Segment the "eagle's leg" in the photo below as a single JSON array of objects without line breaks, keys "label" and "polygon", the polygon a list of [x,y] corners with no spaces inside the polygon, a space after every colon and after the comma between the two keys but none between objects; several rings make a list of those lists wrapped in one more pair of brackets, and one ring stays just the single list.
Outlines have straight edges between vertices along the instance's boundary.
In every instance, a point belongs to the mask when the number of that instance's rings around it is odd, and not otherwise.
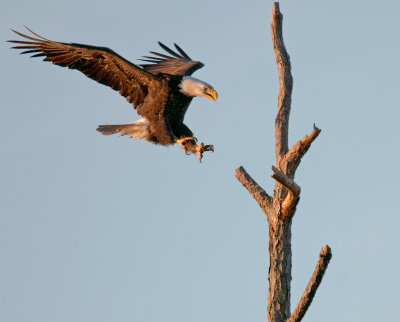
[{"label": "eagle's leg", "polygon": [[204,152],[209,151],[214,151],[213,145],[204,145],[204,142],[199,145],[196,144],[197,139],[194,137],[183,137],[185,138],[177,139],[176,142],[180,144],[186,155],[187,154],[188,155],[192,153],[198,153],[199,159],[200,163],[201,162],[203,155]]},{"label": "eagle's leg", "polygon": [[188,147],[186,146],[189,141],[193,143],[193,141],[195,146],[197,141],[197,138],[193,137],[183,137],[179,139],[176,139],[175,141],[180,144],[186,155],[190,155],[193,151],[192,149],[188,149]]}]

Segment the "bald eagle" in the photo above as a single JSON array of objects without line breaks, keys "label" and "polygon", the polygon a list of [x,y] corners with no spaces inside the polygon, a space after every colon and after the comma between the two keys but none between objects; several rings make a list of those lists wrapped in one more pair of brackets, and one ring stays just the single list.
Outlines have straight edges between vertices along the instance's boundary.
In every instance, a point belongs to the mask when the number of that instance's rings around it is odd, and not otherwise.
[{"label": "bald eagle", "polygon": [[165,145],[180,144],[186,154],[197,153],[201,162],[204,151],[214,151],[213,145],[197,144],[197,140],[188,126],[183,123],[185,114],[193,97],[201,96],[215,100],[219,97],[217,92],[210,84],[190,76],[205,65],[199,61],[194,61],[175,43],[176,52],[159,42],[160,47],[168,54],[149,52],[155,56],[142,56],[147,64],[135,65],[108,48],[75,43],[65,43],[48,40],[26,27],[33,36],[29,36],[14,30],[11,31],[26,39],[8,41],[19,45],[11,48],[26,50],[20,54],[34,54],[30,57],[37,57],[44,56],[44,60],[60,66],[79,70],[88,77],[117,91],[131,103],[141,117],[138,121],[127,124],[111,125],[99,125],[97,130],[105,135],[115,134],[128,135],[132,138],[143,139],[156,144]]}]

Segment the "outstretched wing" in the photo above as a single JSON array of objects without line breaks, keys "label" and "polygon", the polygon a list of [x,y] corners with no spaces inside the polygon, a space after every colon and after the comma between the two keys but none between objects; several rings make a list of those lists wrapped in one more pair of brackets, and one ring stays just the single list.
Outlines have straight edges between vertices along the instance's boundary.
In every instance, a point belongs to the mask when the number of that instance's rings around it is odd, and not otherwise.
[{"label": "outstretched wing", "polygon": [[90,78],[100,83],[108,86],[117,91],[129,101],[136,108],[140,106],[144,101],[149,91],[149,87],[159,82],[155,76],[130,62],[119,55],[110,49],[105,47],[97,47],[83,44],[55,42],[42,37],[26,27],[37,38],[23,34],[17,31],[13,30],[17,35],[30,40],[9,40],[9,42],[20,44],[11,48],[26,50],[20,54],[34,54],[30,57],[36,57],[45,56],[44,61],[50,61],[54,64],[72,69],[76,69],[80,71]]},{"label": "outstretched wing", "polygon": [[152,64],[141,64],[140,66],[147,71],[153,74],[164,73],[174,75],[183,75],[188,76],[204,66],[204,64],[198,61],[193,61],[177,44],[173,44],[179,53],[178,53],[169,48],[160,42],[158,42],[161,47],[168,53],[173,56],[170,56],[156,52],[149,52],[156,56],[142,56],[147,59],[141,59],[139,60],[149,62]]}]

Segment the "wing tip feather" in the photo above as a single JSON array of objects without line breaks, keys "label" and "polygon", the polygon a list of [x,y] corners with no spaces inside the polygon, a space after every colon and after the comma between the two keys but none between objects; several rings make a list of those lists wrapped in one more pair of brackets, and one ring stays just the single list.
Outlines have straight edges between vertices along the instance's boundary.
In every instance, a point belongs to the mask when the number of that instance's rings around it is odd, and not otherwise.
[{"label": "wing tip feather", "polygon": [[172,74],[177,75],[191,75],[195,71],[203,67],[205,65],[201,62],[192,60],[188,54],[177,44],[173,43],[175,50],[172,49],[160,41],[158,41],[159,46],[169,55],[152,51],[149,52],[154,55],[154,57],[148,56],[142,56],[142,58],[148,58],[146,59],[140,59],[138,60],[148,62],[152,64],[140,64],[139,66],[153,74],[162,73]]}]

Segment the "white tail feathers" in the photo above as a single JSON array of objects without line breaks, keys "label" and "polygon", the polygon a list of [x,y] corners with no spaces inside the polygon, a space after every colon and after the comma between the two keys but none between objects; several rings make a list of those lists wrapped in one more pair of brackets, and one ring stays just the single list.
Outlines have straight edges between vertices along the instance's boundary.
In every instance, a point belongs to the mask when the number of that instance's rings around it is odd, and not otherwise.
[{"label": "white tail feathers", "polygon": [[150,132],[149,127],[149,123],[147,119],[141,117],[138,121],[127,124],[113,125],[98,125],[97,131],[101,132],[104,135],[109,135],[117,133],[120,133],[121,136],[128,135],[132,138],[140,139],[144,139],[148,138]]}]

